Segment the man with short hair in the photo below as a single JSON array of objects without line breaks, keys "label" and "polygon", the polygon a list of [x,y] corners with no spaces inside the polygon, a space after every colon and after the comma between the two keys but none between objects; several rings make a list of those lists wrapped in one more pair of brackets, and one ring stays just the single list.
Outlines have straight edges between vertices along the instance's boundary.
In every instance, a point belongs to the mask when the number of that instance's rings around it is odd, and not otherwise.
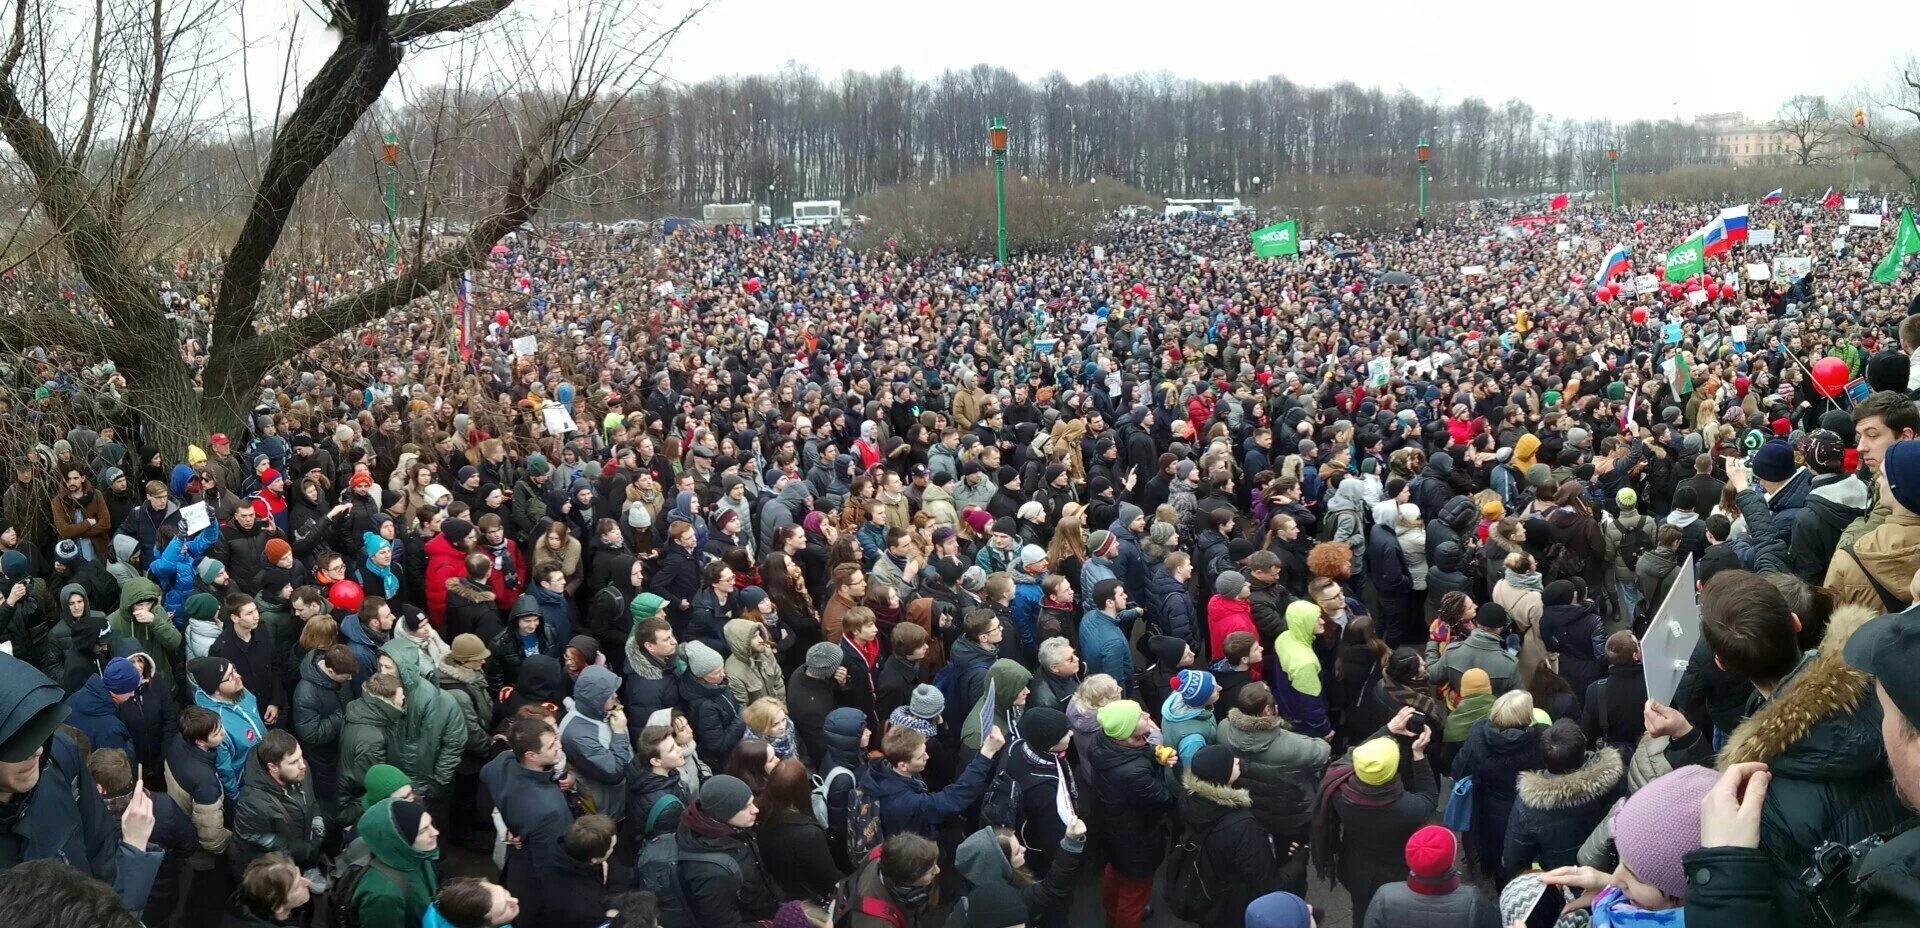
[{"label": "man with short hair", "polygon": [[685,702],[680,692],[679,680],[685,669],[685,662],[678,657],[679,643],[670,624],[660,614],[667,604],[664,599],[652,593],[643,593],[636,597],[630,611],[636,620],[626,646],[626,668],[622,677],[621,700],[629,719],[643,726],[658,710],[680,708]]},{"label": "man with short hair", "polygon": [[1101,580],[1090,592],[1095,606],[1083,615],[1080,624],[1080,648],[1087,675],[1106,674],[1113,677],[1125,692],[1131,692],[1134,685],[1134,665],[1126,634],[1120,626],[1123,615],[1128,622],[1137,611],[1128,608],[1128,595],[1119,579]]},{"label": "man with short hair", "polygon": [[312,882],[287,854],[276,852],[258,857],[248,864],[240,882],[239,899],[250,918],[248,925],[277,926],[297,926],[294,914],[312,899]]},{"label": "man with short hair", "polygon": [[[1920,408],[1905,395],[1890,391],[1878,391],[1852,406],[1849,412],[1854,427],[1862,479],[1867,481],[1874,502],[1867,514],[1854,520],[1840,536],[1839,547],[1850,547],[1860,538],[1886,521],[1891,512],[1891,502],[1880,488],[1877,475],[1882,467],[1884,453],[1896,441],[1920,437]],[[1876,475],[1870,479],[1865,475],[1870,472]]]},{"label": "man with short hair", "polygon": [[[429,915],[423,924],[431,926],[445,925],[451,928],[508,928],[521,916],[521,907],[517,897],[500,884],[479,877],[457,877],[443,885],[429,909]],[[604,921],[606,913],[603,904],[595,925]]]},{"label": "man with short hair", "polygon": [[339,750],[348,700],[346,689],[357,673],[358,661],[351,648],[343,644],[336,644],[323,651],[308,654],[300,665],[292,700],[292,729],[307,751],[313,792],[324,813],[330,815],[335,812]]},{"label": "man with short hair", "polygon": [[1051,708],[1064,712],[1081,681],[1081,662],[1072,645],[1065,637],[1053,637],[1040,643],[1037,660],[1039,671],[1029,682],[1028,712],[1035,708]]},{"label": "man with short hair", "polygon": [[873,759],[859,777],[856,788],[860,799],[869,798],[879,801],[881,833],[888,836],[910,832],[933,838],[942,826],[957,819],[979,800],[993,766],[993,758],[1006,743],[1004,734],[996,724],[982,739],[980,749],[948,787],[932,793],[922,778],[930,758],[925,735],[910,726],[891,726],[882,740],[882,757]]},{"label": "man with short hair", "polygon": [[280,687],[279,651],[264,628],[257,603],[250,595],[235,592],[227,595],[222,604],[225,620],[224,627],[209,649],[209,655],[227,660],[239,672],[247,689],[261,708],[262,719],[270,726],[277,722],[284,699]]},{"label": "man with short hair", "polygon": [[[1887,747],[1880,738],[1882,706],[1863,692],[1872,684],[1867,674],[1848,667],[1842,650],[1873,611],[1844,605],[1833,612],[1819,650],[1803,653],[1799,644],[1800,621],[1777,588],[1760,575],[1732,569],[1718,575],[1701,596],[1701,629],[1718,667],[1751,681],[1757,693],[1716,761],[1723,767],[1750,762],[1767,763],[1774,772],[1759,816],[1764,852],[1773,870],[1774,901],[1782,925],[1816,924],[1814,911],[1800,877],[1814,864],[1817,847],[1831,843],[1846,847],[1903,823],[1911,815],[1901,804],[1887,765]],[[1713,743],[1677,709],[1647,703],[1647,734],[1670,738],[1667,757],[1674,767],[1714,760]]]},{"label": "man with short hair", "polygon": [[309,782],[307,762],[299,742],[284,729],[269,732],[258,747],[249,754],[235,811],[234,828],[240,859],[245,860],[270,852],[285,852],[303,870],[318,864],[318,851],[326,835],[326,827]]},{"label": "man with short hair", "polygon": [[541,718],[519,718],[509,724],[506,739],[507,750],[491,759],[479,774],[493,799],[495,809],[509,836],[503,882],[516,897],[534,898],[544,862],[559,859],[563,834],[573,818],[565,795],[552,773],[564,755],[553,725]]},{"label": "man with short hair", "polygon": [[368,770],[375,765],[388,763],[390,735],[401,728],[408,694],[396,674],[380,673],[368,678],[360,697],[345,706],[339,738],[337,794],[342,822],[356,822],[363,811],[361,800],[364,793]]}]

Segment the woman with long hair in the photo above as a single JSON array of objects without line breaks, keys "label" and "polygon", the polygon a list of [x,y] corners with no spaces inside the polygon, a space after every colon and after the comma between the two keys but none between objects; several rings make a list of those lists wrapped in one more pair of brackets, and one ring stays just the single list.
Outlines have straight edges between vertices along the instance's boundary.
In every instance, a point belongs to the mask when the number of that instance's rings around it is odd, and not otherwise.
[{"label": "woman with long hair", "polygon": [[812,902],[827,901],[846,874],[839,867],[827,832],[813,816],[813,779],[799,759],[788,758],[774,766],[757,801],[760,810],[756,831],[766,872],[792,897]]},{"label": "woman with long hair", "polygon": [[[767,557],[762,572],[765,590],[774,604],[778,621],[791,632],[794,640],[792,647],[783,653],[783,657],[792,656],[795,667],[811,646],[821,640],[821,626],[819,612],[815,606],[804,576],[796,563],[785,553],[777,551]],[[787,666],[789,660],[783,660],[782,664],[790,675],[795,668]]]},{"label": "woman with long hair", "polygon": [[1332,686],[1327,694],[1329,707],[1339,714],[1335,729],[1341,732],[1346,744],[1356,744],[1377,729],[1377,723],[1360,731],[1361,726],[1378,722],[1369,713],[1348,711],[1359,706],[1370,689],[1382,677],[1390,649],[1378,635],[1372,617],[1359,615],[1351,617],[1340,636]]},{"label": "woman with long hair", "polygon": [[[1048,550],[1048,561],[1054,574],[1067,578],[1070,583],[1076,583],[1087,556],[1083,517],[1078,511],[1071,514],[1064,514],[1056,525]],[[1076,595],[1082,592],[1076,589]]]},{"label": "woman with long hair", "polygon": [[770,742],[757,738],[743,738],[729,756],[722,772],[740,779],[749,786],[758,801],[763,795],[771,772],[781,759]]}]

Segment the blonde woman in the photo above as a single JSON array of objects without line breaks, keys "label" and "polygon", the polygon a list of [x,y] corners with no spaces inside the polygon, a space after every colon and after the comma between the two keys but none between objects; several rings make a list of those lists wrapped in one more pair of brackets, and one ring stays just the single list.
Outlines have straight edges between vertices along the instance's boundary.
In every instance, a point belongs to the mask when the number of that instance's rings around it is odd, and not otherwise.
[{"label": "blonde woman", "polygon": [[783,760],[797,755],[797,742],[787,706],[782,699],[771,696],[765,696],[750,702],[742,712],[742,718],[747,728],[746,738],[765,742],[772,748],[774,755]]},{"label": "blonde woman", "polygon": [[1474,777],[1474,797],[1469,834],[1480,860],[1498,862],[1502,853],[1508,820],[1516,797],[1518,775],[1524,770],[1538,766],[1537,755],[1546,723],[1536,717],[1532,697],[1525,689],[1516,689],[1497,697],[1488,718],[1474,722],[1453,762],[1451,773],[1454,778]]}]

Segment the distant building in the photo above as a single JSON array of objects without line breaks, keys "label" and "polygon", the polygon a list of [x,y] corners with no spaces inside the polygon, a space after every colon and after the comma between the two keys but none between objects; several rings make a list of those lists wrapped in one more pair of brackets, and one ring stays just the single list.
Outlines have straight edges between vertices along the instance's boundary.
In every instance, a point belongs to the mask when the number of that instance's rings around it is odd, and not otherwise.
[{"label": "distant building", "polygon": [[[1704,136],[1709,158],[1720,163],[1735,165],[1793,163],[1798,160],[1799,143],[1792,135],[1780,131],[1770,122],[1751,122],[1739,111],[1695,116],[1694,125]],[[1828,149],[1837,147],[1837,140],[1816,148],[1816,157],[1834,154]]]}]

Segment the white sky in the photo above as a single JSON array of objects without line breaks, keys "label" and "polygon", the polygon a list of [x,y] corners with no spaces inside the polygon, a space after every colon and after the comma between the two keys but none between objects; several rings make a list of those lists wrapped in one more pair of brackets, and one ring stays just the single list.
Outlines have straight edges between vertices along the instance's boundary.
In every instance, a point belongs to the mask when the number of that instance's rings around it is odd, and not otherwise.
[{"label": "white sky", "polygon": [[[1899,0],[1830,0],[1814,5],[1763,0],[1732,7],[1670,0],[1466,0],[1449,4],[1408,0],[1024,0],[717,0],[674,45],[666,68],[674,80],[693,82],[719,76],[773,72],[792,59],[829,78],[847,69],[878,71],[899,65],[920,78],[985,62],[1002,66],[1031,81],[1057,69],[1076,83],[1101,74],[1163,71],[1203,81],[1252,80],[1278,73],[1304,86],[1347,81],[1392,92],[1401,88],[1448,104],[1476,95],[1495,105],[1517,96],[1543,114],[1576,119],[1681,118],[1733,109],[1764,121],[1793,93],[1821,93],[1846,110],[1885,85],[1897,62],[1920,53],[1920,32],[1906,27]],[[293,20],[298,19],[296,71],[310,77],[333,45],[303,2],[245,3],[256,106],[267,114]],[[535,46],[557,52],[568,28],[599,0],[518,0],[510,15],[543,38]],[[430,85],[455,52],[415,49],[403,65],[401,87]],[[460,50],[486,60],[502,43],[484,34]],[[677,9],[694,0],[654,0]],[[217,93],[238,102],[230,82]]]},{"label": "white sky", "polygon": [[1403,0],[1032,0],[1016,3],[973,0],[720,0],[675,48],[673,76],[685,80],[772,71],[791,58],[825,75],[900,66],[921,77],[986,61],[1032,79],[1057,69],[1076,82],[1098,75],[1163,70],[1199,80],[1249,80],[1280,73],[1297,83],[1319,85],[1345,80],[1452,102],[1473,94],[1495,103],[1519,96],[1541,112],[1569,118],[1663,118],[1738,109],[1755,119],[1767,118],[1795,92],[1825,93],[1850,108],[1860,88],[1880,86],[1895,61],[1920,51],[1920,39],[1898,0],[1834,0],[1813,4],[1768,0],[1730,5],[1671,0],[1466,0],[1452,3]]}]

